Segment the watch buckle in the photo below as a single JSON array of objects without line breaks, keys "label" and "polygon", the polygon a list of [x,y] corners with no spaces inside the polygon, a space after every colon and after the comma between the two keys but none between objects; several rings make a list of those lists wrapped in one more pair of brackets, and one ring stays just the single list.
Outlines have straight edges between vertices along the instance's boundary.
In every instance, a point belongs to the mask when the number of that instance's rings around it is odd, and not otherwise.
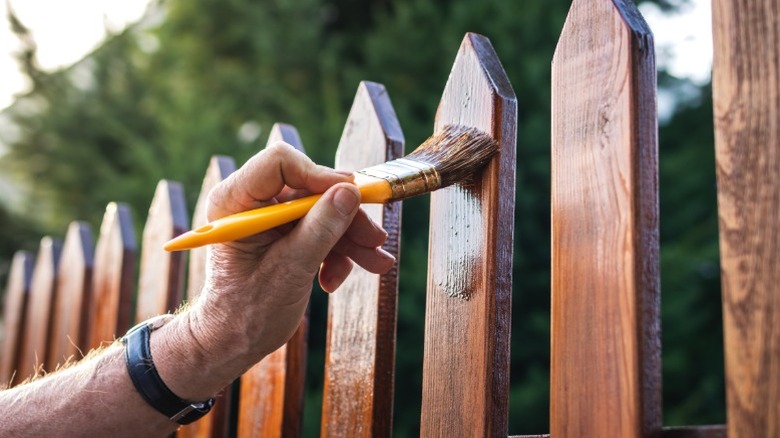
[{"label": "watch buckle", "polygon": [[203,412],[206,407],[207,407],[208,403],[195,403],[187,406],[176,414],[174,416],[170,417],[170,421],[177,422],[189,414],[194,411]]}]

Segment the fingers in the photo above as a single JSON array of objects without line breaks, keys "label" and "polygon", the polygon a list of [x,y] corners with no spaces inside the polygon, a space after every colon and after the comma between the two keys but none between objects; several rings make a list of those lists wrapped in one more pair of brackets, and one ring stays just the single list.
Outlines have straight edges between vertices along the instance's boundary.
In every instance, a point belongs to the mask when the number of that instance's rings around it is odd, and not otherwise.
[{"label": "fingers", "polygon": [[227,215],[266,205],[276,201],[272,199],[287,186],[293,189],[299,189],[314,193],[321,193],[336,183],[353,181],[352,175],[338,172],[327,167],[317,165],[305,155],[288,144],[278,141],[255,155],[209,194],[209,206],[207,214],[209,220],[214,220]]},{"label": "fingers", "polygon": [[323,290],[329,293],[333,292],[342,284],[353,268],[353,263],[349,258],[335,252],[330,252],[320,267],[319,276],[319,282]]},{"label": "fingers", "polygon": [[313,276],[322,262],[348,229],[358,210],[360,199],[360,193],[355,185],[342,183],[338,184],[327,190],[310,211],[299,222],[291,232],[277,242],[271,250],[277,256],[295,263],[299,263],[304,272],[310,272]]},{"label": "fingers", "polygon": [[387,272],[392,267],[395,262],[395,257],[381,248],[377,247],[369,247],[358,245],[353,241],[344,237],[334,247],[333,252],[349,258],[366,270],[373,273],[380,274]]},{"label": "fingers", "polygon": [[351,225],[344,236],[357,244],[362,246],[374,248],[383,244],[387,238],[387,232],[379,227],[367,214],[363,209],[360,209],[356,215]]},{"label": "fingers", "polygon": [[349,258],[366,270],[373,273],[380,274],[387,272],[395,262],[395,257],[379,247],[386,241],[388,235],[386,231],[378,226],[366,213],[363,209],[360,209],[352,223],[342,239],[334,246],[334,251]]}]

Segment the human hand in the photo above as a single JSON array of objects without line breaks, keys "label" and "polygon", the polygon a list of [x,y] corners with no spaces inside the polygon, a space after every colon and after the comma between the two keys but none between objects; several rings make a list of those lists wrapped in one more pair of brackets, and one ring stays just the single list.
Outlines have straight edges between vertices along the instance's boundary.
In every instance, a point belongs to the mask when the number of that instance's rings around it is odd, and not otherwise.
[{"label": "human hand", "polygon": [[207,216],[210,221],[235,213],[293,199],[312,193],[325,193],[312,210],[296,224],[290,224],[238,241],[210,246],[206,286],[194,307],[200,331],[205,332],[199,342],[209,344],[218,351],[227,342],[234,351],[243,351],[256,358],[269,353],[286,342],[298,326],[309,300],[313,279],[319,267],[319,280],[323,290],[334,291],[351,271],[353,261],[370,272],[383,273],[390,269],[395,259],[379,247],[388,235],[359,208],[360,193],[351,182],[352,176],[315,164],[307,157],[289,145],[279,142],[261,151],[210,193]]}]

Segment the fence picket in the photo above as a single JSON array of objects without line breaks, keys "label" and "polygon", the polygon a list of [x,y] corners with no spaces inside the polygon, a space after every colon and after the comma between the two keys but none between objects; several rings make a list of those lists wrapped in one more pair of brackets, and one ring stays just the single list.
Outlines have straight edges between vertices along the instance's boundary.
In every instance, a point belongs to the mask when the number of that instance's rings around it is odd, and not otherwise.
[{"label": "fence picket", "polygon": [[652,34],[632,2],[624,0],[574,0],[553,57],[552,90],[552,244],[551,437],[613,436],[630,437],[654,437],[660,435],[660,376],[657,141],[655,97],[655,67]]},{"label": "fence picket", "polygon": [[51,371],[70,360],[78,360],[86,350],[86,329],[94,259],[94,251],[91,227],[86,222],[74,221],[69,226],[63,246],[56,289],[57,293],[53,303],[48,354],[46,368]]},{"label": "fence picket", "polygon": [[[257,364],[248,370],[240,379],[240,397],[238,409],[238,437],[296,437],[301,435],[305,372],[306,367],[309,312],[308,308],[297,330],[286,344],[264,358]],[[275,123],[269,135],[267,145],[280,141],[284,141],[299,150],[305,152],[297,130],[291,125]]]},{"label": "fence picket", "polygon": [[107,205],[101,226],[95,252],[92,295],[89,301],[90,307],[88,311],[87,349],[93,349],[110,342],[124,334],[131,326],[133,318],[132,311],[136,263],[137,245],[130,209],[126,204],[112,202]]},{"label": "fence picket", "polygon": [[178,182],[163,180],[157,185],[143,233],[139,280],[135,319],[138,322],[153,316],[175,310],[180,304],[183,297],[185,252],[166,252],[163,248],[164,243],[187,230],[189,221],[186,210],[186,204],[182,187]]},{"label": "fence picket", "polygon": [[431,194],[431,209],[424,351],[421,436],[507,436],[507,426],[513,235],[517,102],[509,81],[488,39],[480,35],[468,33],[461,44],[437,112],[435,128],[438,132],[447,124],[458,124],[481,129],[494,137],[500,146],[500,152],[481,173],[471,180]]},{"label": "fence picket", "polygon": [[780,437],[780,271],[780,124],[780,11],[776,0],[751,1],[713,2],[713,22],[714,44],[713,85],[722,291],[724,330],[728,437]]},{"label": "fence picket", "polygon": [[9,272],[8,284],[6,290],[3,322],[4,326],[3,343],[0,358],[0,387],[13,385],[12,379],[17,382],[18,368],[23,338],[33,267],[33,255],[26,251],[16,251]]},{"label": "fence picket", "polygon": [[[209,413],[196,422],[182,427],[177,433],[178,438],[190,437],[219,438],[228,436],[229,430],[229,417],[231,394],[229,386],[220,395]],[[235,162],[231,157],[223,156],[213,156],[207,169],[194,210],[191,228],[196,229],[208,222],[206,212],[208,195],[212,188],[236,170]],[[187,291],[187,300],[191,302],[196,300],[202,289],[205,282],[205,272],[208,247],[201,247],[190,250]]]},{"label": "fence picket", "polygon": [[[321,435],[330,437],[353,436],[391,436],[393,399],[398,277],[397,263],[387,274],[375,275],[356,265],[342,286],[329,297]],[[363,80],[359,86],[338,147],[335,164],[337,169],[354,171],[402,157],[404,152],[403,134],[388,95],[383,85]],[[383,248],[399,260],[401,202],[382,205],[366,205],[362,207],[371,218],[389,233]]]},{"label": "fence picket", "polygon": [[61,240],[47,236],[41,240],[31,280],[25,325],[19,364],[17,371],[19,377],[15,382],[21,381],[38,373],[47,362],[47,356],[50,328],[51,310],[56,292],[56,285],[61,248]]}]

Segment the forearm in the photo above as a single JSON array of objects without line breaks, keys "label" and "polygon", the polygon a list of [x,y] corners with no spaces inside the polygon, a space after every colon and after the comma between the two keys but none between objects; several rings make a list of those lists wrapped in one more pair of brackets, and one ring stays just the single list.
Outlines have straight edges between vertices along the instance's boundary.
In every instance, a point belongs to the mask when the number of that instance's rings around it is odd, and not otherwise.
[{"label": "forearm", "polygon": [[[137,392],[126,369],[123,344],[117,342],[72,366],[26,384],[0,392],[0,406],[4,407],[0,420],[0,435],[15,436],[167,436],[179,426],[151,407]],[[237,354],[230,354],[229,347],[211,354],[199,345],[197,329],[192,327],[193,314],[186,312],[177,316],[158,330],[153,332],[150,341],[153,360],[163,380],[170,389],[181,398],[197,402],[206,400],[219,391],[251,364],[242,362]]]},{"label": "forearm", "polygon": [[115,343],[99,353],[73,366],[27,384],[0,392],[0,404],[3,408],[3,413],[0,417],[0,428],[5,436],[114,436],[162,436],[175,430],[175,425],[148,405],[135,390],[126,370],[122,344]]}]

